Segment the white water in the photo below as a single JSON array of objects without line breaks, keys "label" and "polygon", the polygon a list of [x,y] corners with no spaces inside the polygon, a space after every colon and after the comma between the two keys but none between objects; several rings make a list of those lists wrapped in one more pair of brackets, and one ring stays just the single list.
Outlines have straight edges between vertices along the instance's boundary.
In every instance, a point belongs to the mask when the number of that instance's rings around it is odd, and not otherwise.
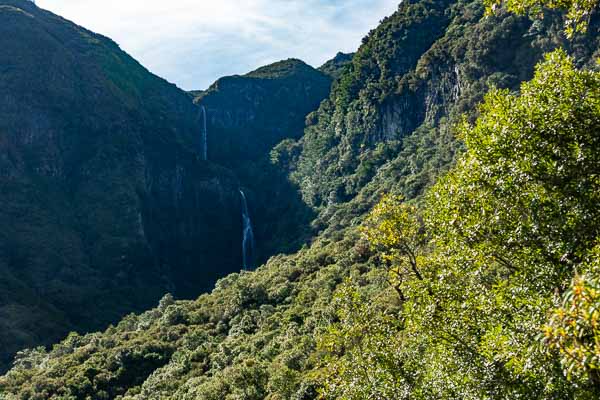
[{"label": "white water", "polygon": [[242,202],[242,209],[243,231],[242,253],[243,257],[243,269],[246,270],[252,268],[252,264],[254,255],[254,234],[251,221],[250,216],[248,209],[246,197],[244,192],[241,189],[240,191]]},{"label": "white water", "polygon": [[208,145],[207,141],[208,137],[207,126],[207,119],[206,110],[204,106],[201,106],[201,108],[203,116],[203,120],[202,141],[202,159],[205,161],[209,160],[208,159],[208,155],[207,153],[208,149]]}]

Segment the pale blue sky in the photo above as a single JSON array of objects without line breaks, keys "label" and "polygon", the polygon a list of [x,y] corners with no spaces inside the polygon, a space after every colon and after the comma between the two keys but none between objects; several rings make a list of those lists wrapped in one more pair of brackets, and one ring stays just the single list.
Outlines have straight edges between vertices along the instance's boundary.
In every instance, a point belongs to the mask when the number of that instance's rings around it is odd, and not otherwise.
[{"label": "pale blue sky", "polygon": [[286,58],[299,58],[317,67],[335,55],[338,51],[349,52],[356,50],[364,36],[384,17],[393,13],[397,8],[400,0],[136,0],[38,0],[37,4],[91,30],[110,37],[151,71],[187,90],[205,88],[221,76],[246,73],[260,66]]}]

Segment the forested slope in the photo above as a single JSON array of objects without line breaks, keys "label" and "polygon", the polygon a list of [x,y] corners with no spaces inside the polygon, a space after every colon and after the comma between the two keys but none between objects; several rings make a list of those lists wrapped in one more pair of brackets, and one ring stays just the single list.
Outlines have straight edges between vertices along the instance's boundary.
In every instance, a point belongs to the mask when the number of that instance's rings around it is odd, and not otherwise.
[{"label": "forested slope", "polygon": [[199,141],[199,111],[185,92],[148,72],[110,40],[81,28],[24,0],[0,1],[0,226],[0,371],[4,368],[18,349],[43,343],[48,344],[65,336],[71,330],[86,331],[103,328],[130,312],[147,309],[169,290],[181,296],[196,296],[224,273],[239,269],[242,255],[229,249],[239,248],[241,227],[238,182],[233,173],[214,164],[199,162],[196,151]]},{"label": "forested slope", "polygon": [[202,109],[183,91],[150,73],[108,38],[97,35],[23,0],[0,1],[1,36],[0,83],[0,222],[4,228],[0,234],[0,370],[4,371],[17,350],[59,340],[72,330],[83,332],[104,328],[128,313],[148,309],[169,291],[179,298],[194,298],[212,288],[217,279],[242,268],[242,209],[240,189],[245,190],[256,234],[257,256],[252,265],[282,251],[291,251],[307,240],[312,214],[283,172],[269,163],[269,149],[283,138],[299,138],[303,131],[305,115],[316,108],[329,93],[332,79],[296,59],[269,65],[242,77],[223,78],[202,94],[199,103],[207,110],[209,159],[203,160]]},{"label": "forested slope", "polygon": [[521,82],[532,77],[534,67],[543,54],[561,46],[575,56],[578,66],[593,66],[598,44],[596,17],[586,35],[579,35],[569,42],[563,33],[564,21],[557,11],[546,10],[537,18],[531,19],[501,11],[494,16],[484,17],[484,5],[478,1],[434,2],[419,1],[402,3],[400,12],[386,20],[368,36],[352,62],[350,69],[334,87],[332,95],[308,119],[308,128],[297,146],[286,143],[275,150],[290,153],[295,161],[291,166],[291,176],[301,189],[305,200],[320,211],[324,227],[336,226],[337,220],[349,222],[352,217],[363,214],[387,191],[400,192],[410,198],[420,195],[450,163],[457,146],[450,128],[466,114],[470,119],[476,115],[476,107],[491,86],[516,90]]},{"label": "forested slope", "polygon": [[[0,380],[0,392],[8,399],[88,398],[97,399],[304,399],[327,398],[366,399],[592,399],[598,397],[598,303],[599,171],[600,88],[594,60],[598,55],[598,20],[592,13],[587,32],[567,41],[563,33],[565,18],[561,12],[546,10],[529,18],[501,11],[485,19],[483,5],[476,1],[407,1],[367,37],[348,68],[334,84],[331,96],[309,117],[304,136],[298,141],[288,140],[275,147],[271,155],[274,163],[289,170],[305,201],[319,214],[315,226],[324,232],[295,254],[274,257],[256,271],[229,275],[212,292],[192,301],[175,301],[167,295],[157,308],[138,316],[132,315],[104,332],[81,336],[74,334],[49,351],[39,348],[19,354],[11,371]],[[562,46],[566,50],[554,52],[533,72],[545,53]]]}]

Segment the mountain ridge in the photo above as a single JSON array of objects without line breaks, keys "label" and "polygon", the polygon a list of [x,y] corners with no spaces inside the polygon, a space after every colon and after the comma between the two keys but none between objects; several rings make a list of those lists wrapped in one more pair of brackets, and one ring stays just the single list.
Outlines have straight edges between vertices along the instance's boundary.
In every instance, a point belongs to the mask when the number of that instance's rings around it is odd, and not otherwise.
[{"label": "mountain ridge", "polygon": [[[1,236],[0,271],[11,286],[27,287],[28,291],[7,289],[3,296],[2,359],[6,361],[6,353],[26,344],[49,343],[72,329],[99,327],[117,319],[128,311],[146,309],[174,285],[188,263],[169,252],[209,258],[208,248],[232,249],[240,223],[231,212],[239,207],[236,177],[216,165],[200,163],[194,151],[198,138],[198,111],[187,95],[171,84],[151,74],[110,40],[87,31],[26,1],[3,1],[4,8],[0,12],[3,50],[0,64],[6,68],[0,78],[2,100],[0,128],[2,153],[0,164],[3,207],[0,218],[6,228]],[[183,213],[190,220],[212,220],[231,228],[211,232],[216,241],[204,248],[190,252],[189,247],[200,234],[197,227],[180,234],[185,224]],[[209,214],[195,201],[202,196],[213,206]],[[13,292],[29,293],[20,305],[8,295]],[[231,256],[230,265],[241,265],[241,255],[227,251]],[[163,218],[163,210],[170,210],[171,219]],[[49,308],[47,319],[38,307]],[[194,280],[192,275],[186,278],[191,285]],[[25,319],[28,314],[34,316],[31,322]],[[47,326],[54,319],[62,322]]]},{"label": "mountain ridge", "polygon": [[[508,394],[521,399],[525,393],[542,398],[557,398],[567,393],[575,397],[580,389],[555,370],[558,363],[548,363],[549,383],[527,374],[527,370],[494,358],[513,337],[493,325],[481,334],[477,320],[470,321],[469,342],[423,335],[407,324],[424,327],[447,310],[438,307],[431,294],[438,284],[457,281],[456,286],[446,286],[437,301],[451,307],[447,313],[460,318],[485,306],[503,306],[498,297],[474,297],[459,301],[470,294],[460,286],[485,292],[492,283],[504,288],[497,276],[511,276],[503,267],[486,271],[477,259],[472,276],[452,271],[425,281],[413,263],[397,264],[410,271],[393,275],[392,261],[404,254],[388,253],[370,243],[364,231],[374,227],[367,220],[383,215],[412,223],[406,231],[410,241],[420,241],[418,208],[426,191],[453,166],[465,147],[454,135],[457,121],[474,121],[481,112],[478,105],[490,88],[497,87],[518,93],[522,82],[530,79],[543,54],[563,45],[578,66],[592,68],[600,50],[598,15],[591,18],[588,32],[569,43],[563,36],[564,13],[544,9],[543,18],[515,16],[502,10],[485,18],[483,3],[464,0],[441,2],[418,0],[403,2],[396,12],[370,33],[318,109],[307,116],[305,130],[276,144],[268,159],[284,181],[290,173],[290,194],[299,189],[305,206],[297,209],[311,225],[307,240],[296,251],[272,257],[254,272],[233,273],[218,281],[214,290],[190,301],[177,301],[166,295],[155,308],[138,315],[129,315],[103,332],[70,336],[49,350],[38,348],[20,352],[11,371],[0,379],[0,388],[11,398],[44,398],[195,399],[325,399],[324,386],[336,386],[347,372],[374,364],[377,374],[358,372],[358,383],[375,377],[377,385],[363,387],[350,380],[348,386],[384,398],[432,398],[433,393],[452,398],[501,398]],[[385,209],[388,200],[368,214],[385,193],[403,202],[395,208]],[[402,319],[403,304],[414,304],[420,314]],[[434,358],[448,342],[452,358]],[[431,261],[433,271],[448,258],[446,253]],[[410,303],[404,296],[402,278],[415,275],[407,283]],[[427,245],[416,254],[419,261],[429,255]],[[434,374],[442,369],[452,376],[445,381]],[[431,369],[411,370],[414,365],[432,364]],[[381,365],[394,371],[393,377],[381,372]],[[458,269],[470,263],[459,257]],[[459,299],[456,303],[446,302],[451,295]],[[446,223],[454,230],[451,215]],[[396,396],[385,397],[396,388]]]}]

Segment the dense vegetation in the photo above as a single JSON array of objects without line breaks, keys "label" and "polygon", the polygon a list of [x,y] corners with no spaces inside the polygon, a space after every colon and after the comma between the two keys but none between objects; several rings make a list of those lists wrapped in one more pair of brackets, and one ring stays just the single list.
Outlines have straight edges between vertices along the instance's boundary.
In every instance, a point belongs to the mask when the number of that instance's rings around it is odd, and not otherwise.
[{"label": "dense vegetation", "polygon": [[248,198],[258,243],[256,263],[278,252],[295,250],[307,239],[313,214],[288,181],[285,172],[269,164],[270,147],[285,138],[297,139],[302,135],[305,115],[316,108],[329,92],[332,79],[300,61],[292,59],[264,67],[245,76],[224,78],[199,95],[209,115],[209,162],[200,161],[202,114],[190,96],[144,69],[113,42],[40,9],[27,0],[0,1],[0,143],[0,222],[4,228],[0,234],[0,371],[4,372],[18,349],[59,341],[71,330],[83,332],[104,328],[132,311],[140,312],[151,307],[168,291],[180,298],[194,298],[213,287],[217,279],[240,269],[242,232],[239,187],[243,187]]},{"label": "dense vegetation", "polygon": [[472,119],[476,114],[476,107],[491,86],[518,91],[519,83],[532,77],[534,67],[544,54],[561,45],[574,55],[578,66],[593,65],[594,55],[598,48],[597,19],[592,20],[588,33],[566,41],[563,32],[563,16],[547,9],[534,20],[498,11],[496,15],[484,18],[485,6],[479,1],[433,2],[403,2],[398,13],[387,19],[369,35],[353,60],[349,70],[334,87],[332,94],[309,119],[305,135],[297,145],[283,144],[276,148],[276,152],[285,154],[284,159],[292,158],[291,175],[300,188],[306,202],[320,211],[319,226],[335,230],[367,212],[385,192],[399,192],[410,198],[418,197],[452,161],[459,144],[454,139],[451,128],[466,114]]},{"label": "dense vegetation", "polygon": [[[600,73],[577,71],[563,52],[557,51],[538,68],[534,79],[521,87],[520,96],[496,89],[487,95],[476,124],[466,124],[459,130],[467,149],[454,168],[431,189],[421,212],[390,196],[373,210],[364,229],[370,242],[388,264],[388,278],[397,292],[398,302],[389,306],[357,301],[362,289],[353,285],[340,293],[340,322],[331,327],[323,346],[331,351],[326,394],[333,398],[371,398],[369,393],[378,392],[381,398],[451,398],[472,399],[495,398],[596,398],[600,393],[597,342],[600,338],[597,286],[600,224],[600,183],[597,178],[600,117]],[[572,280],[574,287],[565,294]],[[556,307],[553,318],[548,311]]]},{"label": "dense vegetation", "polygon": [[240,204],[237,179],[231,171],[214,164],[199,162],[196,151],[199,128],[199,112],[187,94],[147,71],[110,40],[36,7],[31,1],[22,0],[0,1],[0,205],[0,371],[4,371],[17,349],[55,342],[72,330],[85,331],[101,329],[133,310],[140,312],[154,305],[168,290],[182,297],[194,297],[214,284],[215,279],[240,268],[241,254],[230,250],[240,248],[241,237]]},{"label": "dense vegetation", "polygon": [[0,399],[335,399],[594,399],[600,397],[600,294],[599,290],[600,184],[599,178],[600,73],[594,71],[598,50],[598,21],[593,13],[585,31],[566,41],[563,31],[567,17],[546,8],[527,19],[498,10],[486,19],[484,5],[476,1],[437,2],[424,0],[405,2],[368,37],[333,87],[332,93],[308,119],[305,134],[299,141],[285,140],[271,151],[272,162],[288,170],[307,204],[319,214],[313,225],[324,232],[295,254],[275,256],[256,271],[232,274],[217,283],[215,290],[192,301],[176,301],[165,295],[157,308],[140,315],[131,315],[104,332],[85,335],[73,334],[51,349],[37,348],[20,352],[11,371],[0,379]]}]

